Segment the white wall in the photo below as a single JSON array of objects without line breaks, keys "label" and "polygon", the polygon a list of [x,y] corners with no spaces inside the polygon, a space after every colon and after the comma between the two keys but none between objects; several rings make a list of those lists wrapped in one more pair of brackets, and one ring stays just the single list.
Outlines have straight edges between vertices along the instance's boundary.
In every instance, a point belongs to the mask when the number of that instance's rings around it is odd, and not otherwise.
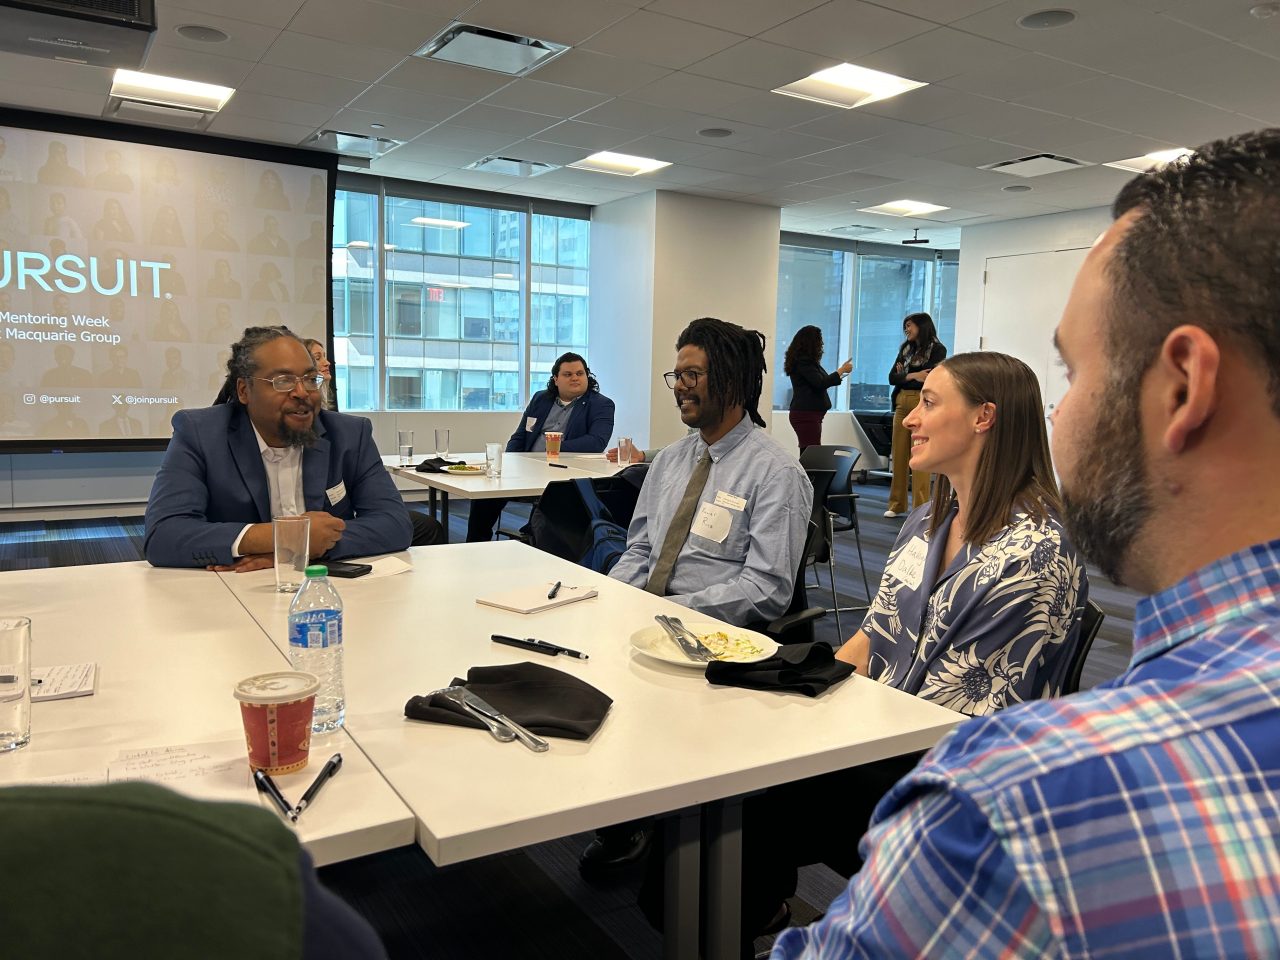
[{"label": "white wall", "polygon": [[[1111,216],[1107,207],[1083,210],[963,228],[961,234],[955,343],[951,348],[952,353],[979,349],[984,292],[983,275],[987,258],[993,257],[1087,247],[1111,224]],[[983,348],[998,350],[1000,344],[984,343]]]}]

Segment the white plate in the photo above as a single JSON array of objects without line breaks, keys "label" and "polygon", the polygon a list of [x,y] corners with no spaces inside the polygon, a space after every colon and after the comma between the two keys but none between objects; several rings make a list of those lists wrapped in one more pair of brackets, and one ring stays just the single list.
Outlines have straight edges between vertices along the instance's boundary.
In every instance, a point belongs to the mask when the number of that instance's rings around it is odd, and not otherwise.
[{"label": "white plate", "polygon": [[[630,639],[631,645],[636,651],[653,658],[685,667],[701,669],[706,668],[704,663],[690,660],[660,626],[656,623],[632,633]],[[760,654],[742,659],[719,661],[741,663],[756,662],[773,656],[779,648],[779,644],[763,634],[740,628],[726,628],[713,623],[692,621],[681,618],[689,630],[701,637],[712,632],[721,631],[732,636],[751,640],[754,644],[764,649]]]}]

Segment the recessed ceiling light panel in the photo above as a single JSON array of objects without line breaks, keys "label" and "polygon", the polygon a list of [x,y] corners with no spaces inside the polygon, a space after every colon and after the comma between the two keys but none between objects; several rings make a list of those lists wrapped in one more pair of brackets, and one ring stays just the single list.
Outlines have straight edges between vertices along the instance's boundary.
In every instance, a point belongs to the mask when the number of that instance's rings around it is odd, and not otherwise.
[{"label": "recessed ceiling light panel", "polygon": [[847,109],[850,109],[889,98],[928,85],[924,83],[847,63],[819,71],[805,78],[775,89],[771,92]]},{"label": "recessed ceiling light panel", "polygon": [[670,162],[606,151],[602,151],[591,155],[579,161],[568,164],[569,167],[596,172],[625,176],[634,176],[647,173],[670,166]]},{"label": "recessed ceiling light panel", "polygon": [[868,212],[898,217],[921,216],[950,209],[949,207],[931,204],[913,200],[903,199],[865,208],[859,208],[860,212]]},{"label": "recessed ceiling light panel", "polygon": [[440,60],[513,76],[524,76],[566,51],[569,47],[556,43],[492,30],[468,24],[455,22],[431,40],[413,55],[420,58]]},{"label": "recessed ceiling light panel", "polygon": [[559,165],[499,156],[490,156],[466,165],[465,169],[524,179],[535,177],[554,170],[559,169]]},{"label": "recessed ceiling light panel", "polygon": [[1047,154],[1038,154],[1021,158],[984,165],[980,169],[1027,178],[1040,176],[1093,165],[1073,158]]},{"label": "recessed ceiling light panel", "polygon": [[234,88],[164,76],[120,69],[115,71],[110,96],[114,98],[203,111],[209,113],[215,113],[222,108],[234,93]]},{"label": "recessed ceiling light panel", "polygon": [[1193,151],[1186,148],[1176,148],[1168,150],[1155,152],[1139,157],[1105,163],[1102,165],[1135,173],[1143,173],[1189,156],[1193,155]]}]

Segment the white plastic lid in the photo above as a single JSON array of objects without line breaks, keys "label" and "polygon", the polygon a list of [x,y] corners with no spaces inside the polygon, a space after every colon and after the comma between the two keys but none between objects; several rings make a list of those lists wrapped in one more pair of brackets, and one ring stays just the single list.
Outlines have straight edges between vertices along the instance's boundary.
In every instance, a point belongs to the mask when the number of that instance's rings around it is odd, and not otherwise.
[{"label": "white plastic lid", "polygon": [[312,674],[298,671],[278,671],[252,676],[241,681],[236,685],[233,692],[236,699],[242,702],[254,704],[284,703],[302,699],[317,693],[320,685],[319,678]]}]

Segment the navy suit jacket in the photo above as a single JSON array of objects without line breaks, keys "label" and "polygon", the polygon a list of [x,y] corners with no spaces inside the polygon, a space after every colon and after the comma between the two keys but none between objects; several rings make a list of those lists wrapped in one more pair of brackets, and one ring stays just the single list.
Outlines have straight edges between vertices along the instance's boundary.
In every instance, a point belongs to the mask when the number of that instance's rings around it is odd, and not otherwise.
[{"label": "navy suit jacket", "polygon": [[[575,405],[564,428],[561,448],[563,452],[596,453],[605,451],[613,431],[615,416],[615,403],[597,391],[588,391]],[[559,393],[553,388],[541,391],[533,397],[506,446],[506,452],[528,452],[542,432],[544,423]]]},{"label": "navy suit jacket", "polygon": [[[146,510],[144,550],[147,560],[155,566],[192,567],[233,563],[232,546],[246,524],[271,521],[267,475],[253,427],[243,404],[232,402],[206,408],[180,411],[173,416],[174,433],[155,480]],[[317,441],[303,451],[302,467],[305,510],[326,512],[347,522],[341,540],[323,557],[334,560],[401,550],[409,546],[413,531],[406,508],[374,444],[368,419],[321,411],[316,420]]]}]

